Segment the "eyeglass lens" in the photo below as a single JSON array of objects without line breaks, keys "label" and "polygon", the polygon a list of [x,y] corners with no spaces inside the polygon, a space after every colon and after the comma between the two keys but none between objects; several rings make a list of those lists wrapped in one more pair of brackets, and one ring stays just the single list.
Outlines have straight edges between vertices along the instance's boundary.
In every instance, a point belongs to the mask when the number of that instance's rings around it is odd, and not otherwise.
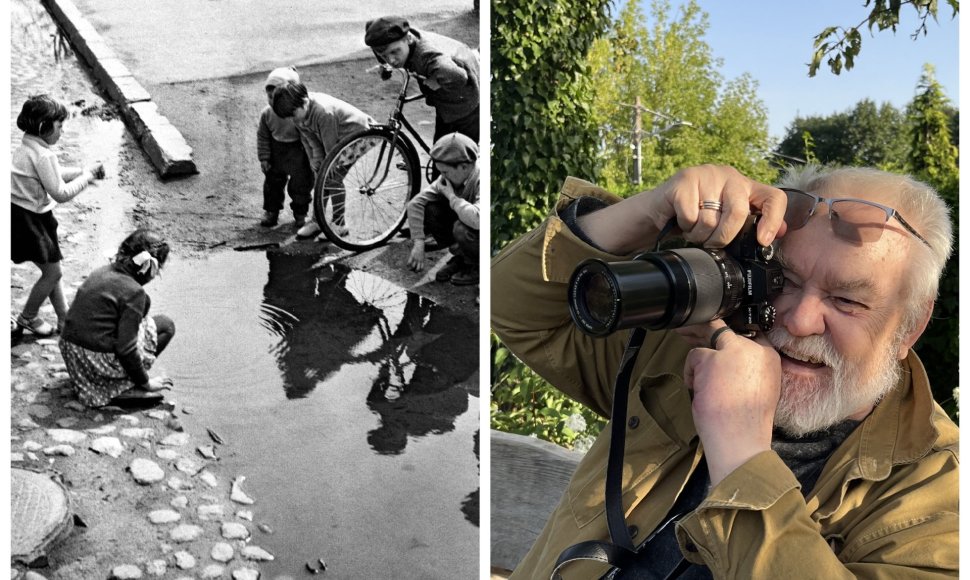
[{"label": "eyeglass lens", "polygon": [[827,204],[832,228],[837,236],[856,243],[867,243],[877,241],[881,236],[882,232],[892,213],[882,207],[859,200],[826,200],[798,190],[785,190],[788,199],[785,220],[791,230],[798,229],[806,225],[819,203]]}]

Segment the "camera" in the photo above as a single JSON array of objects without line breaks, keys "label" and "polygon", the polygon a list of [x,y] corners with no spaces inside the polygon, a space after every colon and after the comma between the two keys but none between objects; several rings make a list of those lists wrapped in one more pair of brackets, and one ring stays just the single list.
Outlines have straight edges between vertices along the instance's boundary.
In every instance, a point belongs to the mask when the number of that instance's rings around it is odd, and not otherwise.
[{"label": "camera", "polygon": [[692,247],[643,253],[628,261],[608,262],[597,259],[588,259],[579,264],[572,274],[568,287],[568,301],[571,317],[578,328],[588,335],[602,337],[625,328],[642,327],[654,330],[682,327],[721,318],[739,334],[750,335],[757,331],[767,332],[773,327],[775,312],[771,302],[783,289],[784,277],[780,263],[775,258],[775,246],[761,246],[756,239],[757,215],[748,217],[740,233],[724,249],[709,249]]}]

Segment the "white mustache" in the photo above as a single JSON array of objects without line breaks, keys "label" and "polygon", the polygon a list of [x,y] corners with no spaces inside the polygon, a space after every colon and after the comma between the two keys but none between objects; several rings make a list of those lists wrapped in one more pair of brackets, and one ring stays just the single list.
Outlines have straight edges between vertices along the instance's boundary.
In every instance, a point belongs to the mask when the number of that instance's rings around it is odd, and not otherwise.
[{"label": "white mustache", "polygon": [[808,360],[820,362],[836,371],[841,370],[846,361],[831,344],[828,340],[821,336],[795,337],[782,327],[776,325],[766,336],[775,349],[788,355],[801,360]]}]

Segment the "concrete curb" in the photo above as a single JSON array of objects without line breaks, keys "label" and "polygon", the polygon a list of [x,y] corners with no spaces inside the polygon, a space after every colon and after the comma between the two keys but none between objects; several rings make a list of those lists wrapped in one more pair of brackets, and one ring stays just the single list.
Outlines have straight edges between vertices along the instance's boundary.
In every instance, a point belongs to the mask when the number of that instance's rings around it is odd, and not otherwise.
[{"label": "concrete curb", "polygon": [[192,158],[192,149],[178,130],[160,113],[147,90],[141,85],[95,29],[84,17],[71,0],[41,0],[52,17],[70,41],[79,57],[89,66],[95,78],[119,108],[122,116],[156,169],[161,178],[199,173]]}]

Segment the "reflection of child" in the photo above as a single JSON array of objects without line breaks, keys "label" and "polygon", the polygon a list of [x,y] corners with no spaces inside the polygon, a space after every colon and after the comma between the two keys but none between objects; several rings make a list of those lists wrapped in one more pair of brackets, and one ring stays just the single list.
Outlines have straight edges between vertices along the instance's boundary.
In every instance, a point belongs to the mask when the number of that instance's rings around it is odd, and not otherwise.
[{"label": "reflection of child", "polygon": [[[349,135],[368,129],[375,122],[370,116],[344,101],[323,93],[309,93],[302,83],[288,82],[276,88],[273,100],[273,110],[281,118],[292,119],[299,132],[305,149],[310,158],[310,166],[318,176],[326,156],[340,140]],[[326,192],[337,191],[327,194],[333,206],[334,226],[343,226],[344,196],[342,183],[323,184]],[[321,231],[316,221],[309,221],[297,234],[301,239],[315,236]]]},{"label": "reflection of child", "polygon": [[46,95],[32,96],[25,102],[17,120],[17,126],[25,132],[20,146],[13,152],[11,167],[12,176],[11,191],[11,256],[14,263],[34,262],[42,273],[32,288],[22,311],[15,321],[19,328],[29,330],[39,336],[50,336],[55,329],[37,315],[43,301],[49,298],[58,319],[58,329],[62,326],[67,310],[67,305],[60,282],[62,274],[60,263],[62,256],[59,246],[57,233],[58,223],[52,211],[57,204],[69,201],[79,194],[92,180],[104,178],[104,169],[100,162],[89,164],[84,169],[60,167],[56,154],[51,148],[61,137],[63,123],[69,114],[66,107],[58,101]]},{"label": "reflection of child", "polygon": [[365,44],[372,48],[379,61],[395,68],[402,68],[417,75],[419,85],[428,105],[435,107],[436,119],[433,141],[449,133],[458,132],[470,137],[476,143],[479,139],[479,61],[477,53],[462,43],[446,37],[412,29],[404,18],[396,17],[385,17],[368,22],[365,27]]},{"label": "reflection of child", "polygon": [[435,142],[430,155],[441,175],[424,190],[408,202],[407,211],[412,241],[412,248],[407,264],[412,270],[419,271],[424,268],[425,252],[425,233],[430,234],[438,244],[449,247],[454,256],[436,274],[436,281],[449,281],[456,285],[466,285],[477,284],[479,280],[479,183],[478,148],[475,142],[461,133],[450,133]]},{"label": "reflection of child", "polygon": [[290,205],[294,218],[294,227],[299,228],[304,225],[311,197],[310,193],[313,186],[313,174],[297,129],[292,119],[284,119],[275,114],[272,109],[273,95],[275,88],[289,82],[299,82],[299,75],[291,66],[273,70],[266,79],[265,90],[269,104],[263,110],[260,116],[257,134],[257,151],[262,171],[265,175],[263,190],[263,205],[264,213],[260,226],[272,227],[278,224],[278,214],[282,210],[285,198],[284,190],[288,190],[291,201]]},{"label": "reflection of child", "polygon": [[120,395],[124,398],[150,397],[154,392],[171,386],[171,380],[163,377],[149,378],[147,371],[171,340],[175,332],[173,320],[161,315],[148,316],[151,300],[142,287],[156,277],[168,258],[169,246],[157,233],[139,228],[121,243],[113,262],[92,272],[78,290],[67,316],[59,346],[80,401],[90,407],[104,406]]}]

